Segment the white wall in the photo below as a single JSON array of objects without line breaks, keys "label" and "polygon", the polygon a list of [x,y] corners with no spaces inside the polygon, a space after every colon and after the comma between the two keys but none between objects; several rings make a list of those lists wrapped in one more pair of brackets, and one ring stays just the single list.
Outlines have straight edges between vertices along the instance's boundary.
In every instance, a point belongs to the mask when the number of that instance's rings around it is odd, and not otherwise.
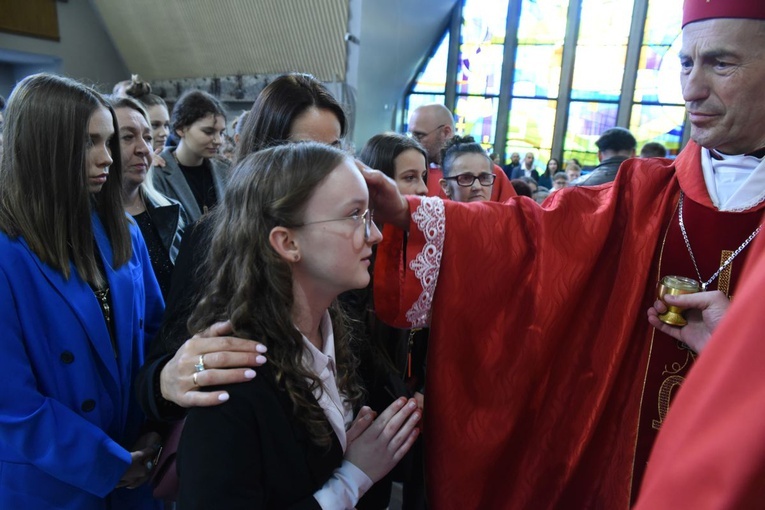
[{"label": "white wall", "polygon": [[[15,83],[26,75],[42,70],[54,71],[99,87],[101,91],[110,92],[115,82],[129,78],[129,72],[104,29],[102,21],[89,0],[69,0],[67,3],[56,2],[59,21],[60,41],[53,41],[4,33],[0,33],[0,94],[7,97],[10,91],[7,84],[11,82]],[[27,66],[18,62],[26,55],[33,61]],[[34,58],[41,55],[42,59]]]},{"label": "white wall", "polygon": [[356,89],[356,118],[353,140],[359,150],[370,137],[383,131],[395,129],[395,113],[407,86],[433,46],[440,39],[456,0],[350,0],[349,32],[359,38],[360,44],[349,43],[347,83]]}]

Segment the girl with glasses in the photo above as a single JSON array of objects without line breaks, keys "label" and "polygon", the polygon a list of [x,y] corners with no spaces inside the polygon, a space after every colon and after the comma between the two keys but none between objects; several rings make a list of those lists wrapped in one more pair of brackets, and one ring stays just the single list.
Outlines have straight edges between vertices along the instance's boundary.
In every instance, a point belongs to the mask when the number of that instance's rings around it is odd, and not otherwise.
[{"label": "girl with glasses", "polygon": [[189,320],[190,329],[196,333],[221,320],[230,319],[235,336],[257,339],[268,347],[269,360],[248,383],[221,386],[232,398],[222,406],[190,409],[179,449],[180,507],[185,508],[354,508],[363,493],[391,470],[412,445],[418,434],[415,426],[421,416],[413,400],[398,399],[377,417],[366,407],[354,414],[363,395],[344,317],[335,300],[340,293],[367,286],[373,246],[382,239],[368,214],[368,190],[352,159],[337,149],[312,142],[267,149],[246,157],[234,168],[221,206],[212,213],[213,231],[204,278],[204,295]]}]

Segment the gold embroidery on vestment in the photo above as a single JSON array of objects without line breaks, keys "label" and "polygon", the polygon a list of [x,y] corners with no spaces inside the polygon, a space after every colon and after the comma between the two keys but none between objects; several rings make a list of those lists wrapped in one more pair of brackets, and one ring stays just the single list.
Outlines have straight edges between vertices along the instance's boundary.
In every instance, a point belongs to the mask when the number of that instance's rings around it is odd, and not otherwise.
[{"label": "gold embroidery on vestment", "polygon": [[[718,290],[719,290],[729,297],[731,276],[732,274],[733,261],[731,261],[727,267],[720,273],[718,281]],[[721,266],[733,253],[733,251],[727,250],[723,250],[721,253]]]}]

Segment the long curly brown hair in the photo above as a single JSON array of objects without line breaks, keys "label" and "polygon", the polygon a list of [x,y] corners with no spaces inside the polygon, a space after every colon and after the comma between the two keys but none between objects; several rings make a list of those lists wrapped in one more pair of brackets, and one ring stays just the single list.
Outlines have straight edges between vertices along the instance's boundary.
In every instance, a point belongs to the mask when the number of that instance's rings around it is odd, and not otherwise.
[{"label": "long curly brown hair", "polygon": [[[256,339],[268,346],[269,365],[275,374],[277,384],[286,391],[292,401],[294,416],[305,425],[314,443],[321,446],[329,446],[333,433],[312,391],[321,387],[320,379],[303,364],[304,341],[293,322],[293,292],[291,268],[269,244],[269,233],[276,226],[292,227],[302,224],[305,205],[317,187],[348,155],[338,149],[315,143],[301,143],[267,149],[249,155],[234,166],[222,203],[212,212],[213,232],[206,268],[204,294],[189,320],[189,330],[193,333],[200,332],[217,321],[230,320],[236,337]],[[335,301],[330,310],[334,333],[338,389],[355,408],[363,395],[356,373],[358,363],[350,348],[351,341],[345,315]]]}]

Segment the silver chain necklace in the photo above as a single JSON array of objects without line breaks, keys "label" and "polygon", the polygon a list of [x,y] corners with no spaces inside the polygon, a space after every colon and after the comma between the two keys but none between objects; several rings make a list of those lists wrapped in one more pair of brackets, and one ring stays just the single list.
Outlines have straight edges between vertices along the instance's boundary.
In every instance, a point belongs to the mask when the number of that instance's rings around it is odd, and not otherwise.
[{"label": "silver chain necklace", "polygon": [[698,277],[698,280],[701,286],[701,291],[706,291],[708,285],[712,283],[726,267],[728,267],[733,260],[757,235],[760,231],[762,225],[758,226],[746,240],[727,258],[713,275],[706,282],[702,282],[702,278],[688,238],[683,219],[683,210],[684,194],[681,190],[679,201],[679,223],[682,234],[691,259]]}]

